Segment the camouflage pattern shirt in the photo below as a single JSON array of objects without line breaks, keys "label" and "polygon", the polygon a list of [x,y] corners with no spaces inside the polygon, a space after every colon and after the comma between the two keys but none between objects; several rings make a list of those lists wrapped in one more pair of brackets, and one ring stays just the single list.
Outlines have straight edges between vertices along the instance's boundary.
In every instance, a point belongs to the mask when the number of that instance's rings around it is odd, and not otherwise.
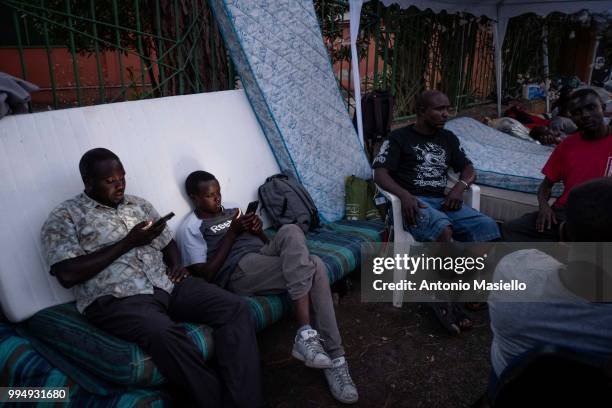
[{"label": "camouflage pattern shirt", "polygon": [[[83,193],[64,202],[53,210],[42,227],[41,236],[43,251],[50,266],[62,261],[91,253],[115,243],[124,238],[135,225],[146,220],[155,220],[159,218],[159,214],[149,202],[136,196],[125,195],[123,202],[116,209],[101,204]],[[162,233],[148,245],[135,248],[117,258],[114,262],[92,278],[73,287],[77,308],[81,313],[96,299],[108,294],[119,298],[140,294],[152,294],[155,287],[171,292],[174,284],[167,278],[166,269],[161,250],[172,240],[172,233],[167,226]]]}]

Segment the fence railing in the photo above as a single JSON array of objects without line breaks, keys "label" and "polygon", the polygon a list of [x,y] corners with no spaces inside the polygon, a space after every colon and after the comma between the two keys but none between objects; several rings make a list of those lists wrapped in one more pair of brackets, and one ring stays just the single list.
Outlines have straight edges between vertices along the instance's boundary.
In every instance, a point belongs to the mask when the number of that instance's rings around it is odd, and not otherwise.
[{"label": "fence railing", "polygon": [[[416,95],[425,89],[437,88],[448,94],[452,104],[458,109],[465,106],[494,98],[495,87],[493,41],[490,21],[467,15],[445,15],[411,8],[403,10],[396,6],[385,7],[378,0],[363,4],[358,42],[362,92],[389,90],[395,97],[395,117],[400,118],[413,114]],[[353,107],[353,87],[350,62],[350,48],[348,20],[348,2],[339,0],[317,0],[315,4],[324,37],[330,52],[334,69],[349,109]]]},{"label": "fence railing", "polygon": [[39,84],[49,96],[46,102],[54,108],[102,103],[226,89],[231,88],[234,84],[232,67],[206,0],[139,0],[129,1],[107,0],[40,0],[36,1],[0,0],[2,22],[12,25],[11,38],[2,40],[3,64],[13,68],[12,73]]},{"label": "fence railing", "polygon": [[[236,83],[232,65],[206,0],[0,0],[0,27],[4,27],[0,41],[0,69],[40,85],[43,89],[34,99],[34,110],[88,105],[126,100],[229,89]],[[412,8],[402,10],[396,5],[387,7],[375,0],[363,4],[358,42],[362,93],[388,89],[395,97],[395,119],[401,119],[414,113],[415,96],[425,89],[437,88],[448,94],[453,106],[458,109],[495,98],[495,83],[492,27],[490,21],[466,14],[437,14]],[[518,75],[541,76],[541,34],[543,22],[548,26],[550,70],[552,75],[559,71],[559,48],[571,29],[564,17],[550,16],[545,21],[535,15],[510,20],[503,51],[504,67],[504,90],[516,92]],[[350,113],[354,108],[353,83],[350,50],[347,0],[314,0],[315,8],[338,82]]]}]

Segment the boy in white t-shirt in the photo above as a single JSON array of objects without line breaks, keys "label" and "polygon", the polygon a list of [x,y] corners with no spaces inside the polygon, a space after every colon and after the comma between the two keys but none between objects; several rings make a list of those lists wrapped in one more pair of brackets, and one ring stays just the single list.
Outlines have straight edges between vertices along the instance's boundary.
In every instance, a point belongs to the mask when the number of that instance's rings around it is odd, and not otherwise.
[{"label": "boy in white t-shirt", "polygon": [[309,253],[303,232],[297,225],[283,225],[271,241],[262,230],[262,220],[254,213],[241,215],[238,208],[225,209],[221,204],[221,195],[219,182],[213,175],[204,171],[195,171],[188,176],[185,182],[186,191],[194,205],[194,211],[187,216],[177,231],[177,239],[184,264],[194,276],[198,276],[240,295],[262,295],[288,292],[293,302],[297,322],[300,327],[295,338],[292,354],[310,367],[323,369],[333,396],[340,401],[346,403],[358,402],[358,393],[349,373],[336,321],[326,268],[321,259]]}]

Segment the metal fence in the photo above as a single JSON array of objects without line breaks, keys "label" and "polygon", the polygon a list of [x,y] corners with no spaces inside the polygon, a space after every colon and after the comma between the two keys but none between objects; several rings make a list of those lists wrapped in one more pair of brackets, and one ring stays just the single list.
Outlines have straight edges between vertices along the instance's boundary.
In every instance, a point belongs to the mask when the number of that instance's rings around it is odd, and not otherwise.
[{"label": "metal fence", "polygon": [[[496,100],[493,31],[492,21],[465,13],[459,14],[435,13],[414,8],[401,9],[396,5],[386,7],[378,0],[373,0],[363,4],[358,41],[362,92],[388,89],[395,97],[395,119],[401,119],[414,113],[415,95],[426,89],[438,89],[446,93],[457,110],[471,105]],[[597,29],[589,16],[553,13],[545,17],[529,14],[510,19],[502,49],[503,69],[502,97],[520,98],[523,83],[542,83],[547,76],[553,79],[553,89],[561,86],[587,67],[578,65],[577,60],[584,60],[585,46],[590,41],[588,32]],[[316,0],[315,5],[321,24],[321,28],[333,62],[333,67],[349,108],[354,104],[350,57],[348,17],[348,5],[346,0]],[[543,39],[546,33],[548,44],[548,76],[545,71]]]},{"label": "metal fence", "polygon": [[0,0],[0,13],[2,26],[11,26],[10,30],[5,30],[0,49],[4,59],[13,58],[20,69],[12,73],[40,84],[49,96],[47,103],[54,108],[84,105],[228,89],[234,85],[232,67],[206,0],[140,0],[128,1],[106,0],[40,0],[36,1]]},{"label": "metal fence", "polygon": [[[232,65],[206,0],[0,0],[0,69],[41,85],[43,92],[36,95],[34,110],[88,105],[134,99],[232,89],[236,81]],[[401,119],[414,113],[415,96],[424,89],[437,88],[448,94],[454,107],[458,109],[495,98],[495,82],[492,26],[490,21],[465,14],[439,14],[414,8],[384,7],[380,1],[374,0],[363,5],[358,43],[362,91],[389,90],[395,97],[395,118]],[[517,89],[517,76],[522,75],[541,76],[541,32],[544,22],[549,32],[549,49],[551,75],[558,71],[558,56],[561,43],[571,29],[563,17],[553,16],[544,20],[534,15],[510,20],[503,51],[504,65],[504,88],[511,93]],[[338,82],[350,113],[354,105],[349,38],[348,5],[347,0],[314,0],[315,8]]]},{"label": "metal fence", "polygon": [[[362,92],[388,90],[395,96],[395,116],[398,120],[414,112],[415,96],[425,89],[437,88],[448,94],[452,104],[458,109],[468,105],[493,99],[495,88],[493,41],[490,21],[467,15],[436,14],[430,11],[421,11],[415,8],[401,9],[397,6],[384,7],[379,1],[371,1],[363,5],[358,42]],[[350,48],[348,22],[348,5],[346,1],[332,0],[319,0],[314,3],[321,22],[322,32],[329,50],[336,75],[350,109],[353,103],[353,88],[350,61]]]}]

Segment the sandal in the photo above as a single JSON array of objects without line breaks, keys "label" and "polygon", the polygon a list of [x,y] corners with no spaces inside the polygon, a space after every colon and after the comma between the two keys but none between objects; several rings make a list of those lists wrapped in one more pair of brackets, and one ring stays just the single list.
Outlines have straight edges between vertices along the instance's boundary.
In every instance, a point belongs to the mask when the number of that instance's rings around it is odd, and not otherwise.
[{"label": "sandal", "polygon": [[452,303],[452,310],[454,317],[455,322],[459,327],[463,331],[472,329],[474,324],[472,320],[464,310],[459,303]]},{"label": "sandal", "polygon": [[449,334],[453,335],[457,335],[461,333],[460,325],[456,321],[455,315],[453,312],[453,304],[448,302],[436,302],[429,305],[432,310],[439,321]]}]

